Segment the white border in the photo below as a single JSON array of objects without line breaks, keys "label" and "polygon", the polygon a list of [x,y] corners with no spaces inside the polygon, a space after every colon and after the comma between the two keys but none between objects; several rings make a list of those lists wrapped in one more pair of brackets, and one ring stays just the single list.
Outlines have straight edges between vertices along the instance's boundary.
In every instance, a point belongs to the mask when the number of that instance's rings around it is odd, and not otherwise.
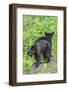
[{"label": "white border", "polygon": [[[16,63],[17,67],[17,72],[16,70],[17,74],[17,82],[28,82],[39,81],[43,81],[58,80],[63,80],[63,11],[61,10],[62,11],[58,10],[48,10],[34,9],[18,8],[17,11],[17,65]],[[23,51],[22,53],[23,47],[23,39],[22,41],[23,33],[22,35],[23,29],[23,24],[22,26],[23,22],[23,18],[22,17],[24,14],[29,15],[40,15],[44,16],[42,15],[47,16],[58,16],[58,51],[57,49],[58,53],[57,51],[58,58],[57,56],[58,63],[58,67],[57,65],[58,68],[58,72],[54,74],[43,74],[41,75],[42,74],[34,75],[23,75],[22,72],[23,65],[22,67],[23,63]]]}]

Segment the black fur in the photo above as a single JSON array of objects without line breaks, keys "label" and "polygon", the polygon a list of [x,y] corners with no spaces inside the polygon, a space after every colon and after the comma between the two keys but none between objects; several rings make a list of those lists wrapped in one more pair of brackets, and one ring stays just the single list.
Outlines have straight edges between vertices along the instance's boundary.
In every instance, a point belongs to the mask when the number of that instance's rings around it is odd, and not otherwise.
[{"label": "black fur", "polygon": [[55,32],[50,33],[46,33],[45,31],[45,36],[43,37],[38,38],[31,47],[31,48],[28,49],[27,54],[27,55],[31,57],[33,54],[35,56],[36,64],[35,62],[36,66],[37,67],[38,67],[40,63],[41,57],[41,53],[43,56],[45,61],[45,59],[47,59],[47,63],[50,62],[51,58],[51,54],[52,42],[52,37],[54,33]]}]

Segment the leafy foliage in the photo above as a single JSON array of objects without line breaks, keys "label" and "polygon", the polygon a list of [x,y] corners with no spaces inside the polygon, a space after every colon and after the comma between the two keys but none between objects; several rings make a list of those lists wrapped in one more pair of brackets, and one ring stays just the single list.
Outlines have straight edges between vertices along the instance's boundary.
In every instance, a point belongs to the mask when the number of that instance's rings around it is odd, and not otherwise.
[{"label": "leafy foliage", "polygon": [[52,56],[57,56],[57,16],[34,16],[24,15],[23,18],[23,44],[24,42],[23,46],[24,44],[23,49],[23,72],[24,74],[28,73],[29,70],[33,63],[35,62],[34,57],[33,57],[29,60],[28,61],[27,55],[27,51],[29,47],[33,44],[36,39],[42,36],[44,36],[44,32],[52,32],[53,30],[54,34],[52,42]]}]

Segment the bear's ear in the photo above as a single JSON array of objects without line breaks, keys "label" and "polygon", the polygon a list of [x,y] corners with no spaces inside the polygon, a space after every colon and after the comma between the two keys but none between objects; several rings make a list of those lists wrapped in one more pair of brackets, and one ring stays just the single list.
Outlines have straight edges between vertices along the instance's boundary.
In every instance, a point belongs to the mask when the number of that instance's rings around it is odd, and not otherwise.
[{"label": "bear's ear", "polygon": [[33,44],[31,48],[34,48],[34,46]]},{"label": "bear's ear", "polygon": [[36,49],[36,45],[32,45],[31,49]]},{"label": "bear's ear", "polygon": [[46,36],[47,34],[47,32],[43,32],[45,33]]},{"label": "bear's ear", "polygon": [[34,49],[35,47],[35,45],[31,45],[33,46],[30,48]]},{"label": "bear's ear", "polygon": [[54,33],[55,32],[52,32],[52,36]]}]

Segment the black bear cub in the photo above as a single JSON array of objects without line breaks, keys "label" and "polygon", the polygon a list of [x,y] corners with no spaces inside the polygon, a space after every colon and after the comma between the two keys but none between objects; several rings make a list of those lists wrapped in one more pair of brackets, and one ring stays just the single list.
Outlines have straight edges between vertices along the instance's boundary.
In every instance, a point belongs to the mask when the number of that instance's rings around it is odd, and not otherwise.
[{"label": "black bear cub", "polygon": [[27,54],[28,57],[32,57],[34,55],[36,62],[35,64],[37,68],[39,66],[41,58],[41,55],[43,55],[44,60],[47,59],[46,63],[47,61],[47,63],[50,62],[51,58],[51,54],[52,44],[52,37],[54,33],[54,32],[49,33],[45,32],[45,36],[43,37],[38,38],[30,48],[28,49]]}]

